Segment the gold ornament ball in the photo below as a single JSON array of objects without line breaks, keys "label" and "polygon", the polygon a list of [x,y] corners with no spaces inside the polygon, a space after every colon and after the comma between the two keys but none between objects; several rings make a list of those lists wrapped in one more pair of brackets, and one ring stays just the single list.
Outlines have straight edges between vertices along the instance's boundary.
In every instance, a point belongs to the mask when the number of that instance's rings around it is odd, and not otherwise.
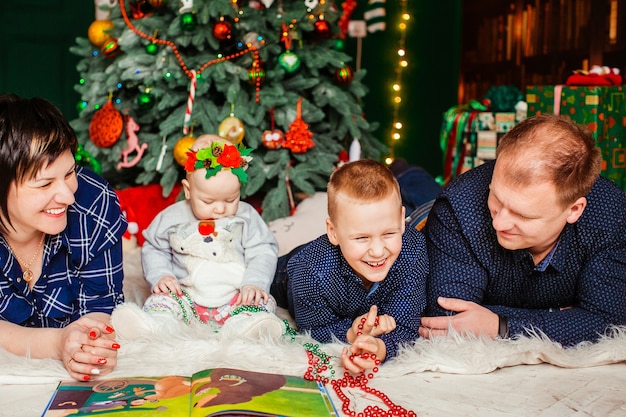
[{"label": "gold ornament ball", "polygon": [[88,38],[93,45],[97,47],[102,47],[106,42],[112,38],[111,34],[104,32],[111,29],[115,26],[111,21],[107,19],[102,20],[96,20],[92,22],[88,29]]},{"label": "gold ornament ball", "polygon": [[187,153],[190,149],[194,143],[196,139],[194,136],[188,135],[190,136],[185,136],[178,140],[173,149],[173,156],[178,164],[184,167],[187,159]]},{"label": "gold ornament ball", "polygon": [[241,120],[233,116],[229,116],[222,121],[218,127],[218,135],[228,140],[235,145],[240,143],[243,139],[245,134],[244,126]]}]

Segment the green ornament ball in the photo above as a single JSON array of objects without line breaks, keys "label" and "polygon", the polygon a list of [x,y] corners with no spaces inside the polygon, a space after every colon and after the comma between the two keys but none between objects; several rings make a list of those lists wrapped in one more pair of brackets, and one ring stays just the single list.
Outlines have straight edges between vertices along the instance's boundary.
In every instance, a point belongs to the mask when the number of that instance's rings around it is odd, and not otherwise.
[{"label": "green ornament ball", "polygon": [[137,104],[139,108],[143,110],[147,110],[151,109],[154,105],[154,100],[153,95],[147,92],[144,92],[137,95]]},{"label": "green ornament ball", "polygon": [[76,106],[77,112],[80,113],[86,108],[88,103],[87,102],[83,100],[84,101],[79,101]]},{"label": "green ornament ball", "polygon": [[345,46],[345,42],[344,39],[339,38],[335,40],[335,43],[333,47],[335,50],[340,51],[344,50]]},{"label": "green ornament ball", "polygon": [[300,65],[300,60],[299,56],[294,53],[290,51],[284,51],[278,58],[278,62],[281,67],[288,73],[292,73],[298,69]]},{"label": "green ornament ball", "polygon": [[151,55],[155,55],[158,51],[158,45],[154,43],[150,43],[145,46],[145,50],[147,54]]},{"label": "green ornament ball", "polygon": [[183,30],[187,31],[191,31],[195,29],[197,25],[197,18],[195,14],[190,12],[187,12],[180,15],[180,25]]}]

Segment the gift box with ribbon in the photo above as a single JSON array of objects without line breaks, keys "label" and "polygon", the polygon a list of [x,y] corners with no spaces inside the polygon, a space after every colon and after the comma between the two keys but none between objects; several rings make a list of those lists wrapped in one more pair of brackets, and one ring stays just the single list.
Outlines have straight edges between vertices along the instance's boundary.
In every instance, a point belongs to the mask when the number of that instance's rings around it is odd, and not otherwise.
[{"label": "gift box with ribbon", "polygon": [[625,94],[626,86],[622,85],[612,86],[598,86],[546,85],[544,86],[531,86],[527,88],[526,99],[528,106],[528,116],[544,113],[562,114],[569,117],[577,123],[586,126],[592,133],[598,146],[601,150],[603,159],[602,175],[613,181],[626,191],[626,101]]}]

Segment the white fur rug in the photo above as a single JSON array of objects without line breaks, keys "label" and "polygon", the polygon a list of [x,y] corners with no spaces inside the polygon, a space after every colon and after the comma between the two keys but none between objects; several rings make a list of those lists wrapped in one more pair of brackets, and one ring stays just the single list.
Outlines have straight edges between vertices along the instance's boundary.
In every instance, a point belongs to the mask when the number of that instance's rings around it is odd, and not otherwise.
[{"label": "white fur rug", "polygon": [[[626,365],[615,365],[626,360],[626,329],[616,329],[614,335],[597,343],[566,349],[539,337],[525,338],[513,341],[462,338],[458,335],[431,340],[419,340],[411,346],[406,346],[396,358],[385,363],[370,382],[370,386],[381,390],[396,404],[415,411],[420,417],[449,415],[484,416],[570,415],[571,402],[594,401],[577,407],[589,410],[591,416],[611,416],[617,410],[626,413]],[[188,375],[205,368],[230,367],[303,376],[308,366],[304,342],[315,342],[306,335],[299,335],[293,341],[288,335],[279,340],[225,339],[218,333],[207,332],[206,325],[182,325],[178,330],[165,330],[157,337],[145,337],[133,340],[118,339],[121,345],[117,369],[108,377],[168,375]],[[0,351],[0,405],[5,406],[0,415],[25,417],[40,414],[59,380],[68,379],[66,371],[58,361],[46,359],[26,359]],[[371,404],[385,405],[375,398],[358,390],[350,390],[348,394],[356,410]],[[322,351],[333,357],[332,364],[339,377],[344,373],[338,360],[343,344],[337,342],[320,346]],[[25,411],[25,401],[34,409],[32,415]],[[336,396],[330,392],[339,411],[342,407]],[[542,363],[556,365],[544,367],[523,366]],[[525,397],[511,397],[512,393],[525,392]],[[513,401],[517,404],[515,413],[509,409]],[[558,391],[547,396],[545,389]],[[15,395],[27,397],[18,401],[14,399]],[[538,397],[529,403],[527,396]],[[503,398],[497,392],[510,393]]]},{"label": "white fur rug", "polygon": [[[132,340],[117,339],[121,345],[117,367],[110,377],[166,375],[186,375],[207,368],[224,366],[291,375],[303,375],[308,365],[304,342],[317,343],[306,335],[298,335],[293,341],[288,335],[279,340],[225,339],[218,333],[208,332],[207,327],[199,324],[186,325],[181,323],[178,329],[164,329],[159,337],[147,336]],[[626,328],[616,328],[613,335],[593,344],[583,344],[575,348],[566,349],[539,336],[509,340],[492,340],[462,337],[457,335],[429,340],[419,340],[411,346],[404,347],[397,357],[382,365],[377,375],[391,378],[430,371],[455,374],[486,374],[505,367],[545,363],[564,368],[579,368],[612,364],[626,361]],[[66,371],[58,361],[46,359],[31,359],[15,356],[0,349],[0,384],[25,384],[57,381],[68,377]],[[338,357],[344,344],[337,342],[319,346],[322,351],[333,357],[332,363],[339,375],[343,372]]]}]

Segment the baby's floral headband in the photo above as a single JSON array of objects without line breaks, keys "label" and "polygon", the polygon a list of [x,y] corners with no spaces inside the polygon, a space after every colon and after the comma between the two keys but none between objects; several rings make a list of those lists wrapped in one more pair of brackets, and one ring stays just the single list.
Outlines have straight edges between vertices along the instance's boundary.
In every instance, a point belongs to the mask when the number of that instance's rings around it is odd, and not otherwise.
[{"label": "baby's floral headband", "polygon": [[241,144],[237,146],[225,143],[215,142],[209,147],[200,149],[196,151],[188,151],[185,166],[186,172],[192,172],[198,169],[206,169],[206,174],[205,178],[209,178],[215,175],[220,171],[224,169],[229,169],[232,173],[238,177],[241,183],[246,183],[248,179],[246,171],[249,163],[252,159],[250,155],[252,148],[246,148]]}]

